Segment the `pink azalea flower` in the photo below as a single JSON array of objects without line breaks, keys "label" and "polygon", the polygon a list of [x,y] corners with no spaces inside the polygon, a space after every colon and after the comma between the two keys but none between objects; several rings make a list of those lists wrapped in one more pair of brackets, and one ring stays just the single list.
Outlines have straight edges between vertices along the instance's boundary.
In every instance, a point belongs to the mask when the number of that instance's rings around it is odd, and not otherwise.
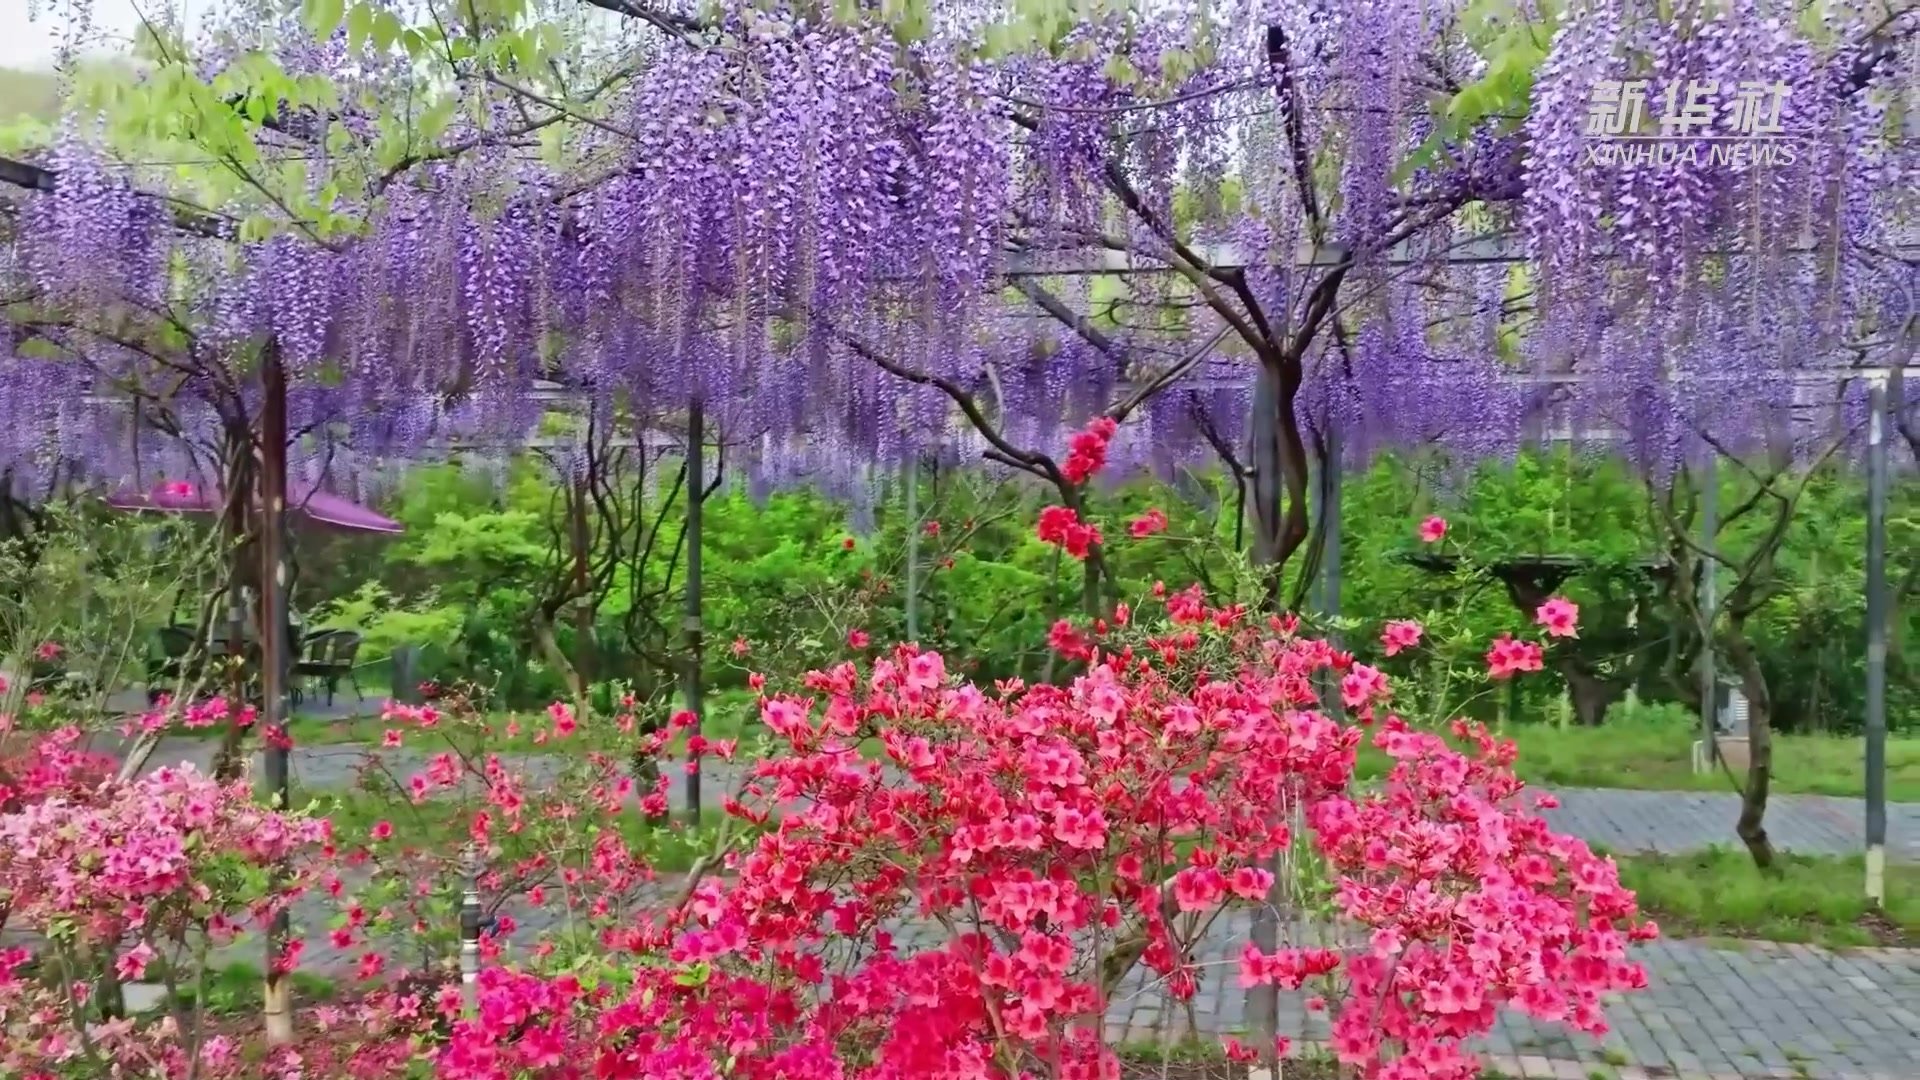
[{"label": "pink azalea flower", "polygon": [[1542,670],[1542,649],[1537,643],[1512,639],[1511,635],[1503,634],[1493,644],[1486,655],[1489,677],[1496,680],[1508,678],[1515,673]]},{"label": "pink azalea flower", "polygon": [[1577,637],[1578,606],[1564,598],[1556,596],[1539,605],[1536,611],[1536,621],[1549,635],[1557,637]]},{"label": "pink azalea flower", "polygon": [[1444,537],[1447,531],[1448,525],[1444,518],[1434,515],[1426,518],[1420,525],[1418,531],[1419,538],[1426,543],[1436,543]]},{"label": "pink azalea flower", "polygon": [[1387,623],[1384,628],[1380,639],[1384,647],[1385,654],[1390,657],[1418,645],[1423,634],[1423,626],[1416,620],[1395,620]]},{"label": "pink azalea flower", "polygon": [[148,965],[157,953],[145,941],[141,941],[130,950],[119,957],[115,966],[116,974],[124,981],[139,981],[144,975]]},{"label": "pink azalea flower", "polygon": [[1154,508],[1129,523],[1130,534],[1133,538],[1142,539],[1165,531],[1169,525],[1166,516],[1161,510]]},{"label": "pink azalea flower", "polygon": [[1386,676],[1377,669],[1365,664],[1354,664],[1341,681],[1341,694],[1343,704],[1350,709],[1359,708],[1376,698],[1385,697],[1389,691]]}]

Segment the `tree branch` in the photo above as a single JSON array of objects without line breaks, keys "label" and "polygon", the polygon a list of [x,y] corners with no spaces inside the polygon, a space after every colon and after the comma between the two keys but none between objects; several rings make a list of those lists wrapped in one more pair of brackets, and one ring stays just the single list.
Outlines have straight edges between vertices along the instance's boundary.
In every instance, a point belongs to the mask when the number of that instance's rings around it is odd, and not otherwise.
[{"label": "tree branch", "polygon": [[[214,239],[228,239],[233,231],[231,218],[167,195],[136,191],[137,196],[165,203],[172,207],[175,226],[188,233]],[[0,182],[29,190],[51,193],[57,189],[58,174],[51,170],[15,159],[0,157]]]},{"label": "tree branch", "polygon": [[969,421],[1001,456],[995,459],[1049,480],[1063,487],[1066,481],[1050,457],[1041,453],[1023,450],[1013,445],[986,416],[971,393],[950,379],[913,369],[895,361],[849,332],[832,323],[826,323],[832,332],[858,355],[894,375],[917,385],[931,385],[942,391],[959,406]]}]

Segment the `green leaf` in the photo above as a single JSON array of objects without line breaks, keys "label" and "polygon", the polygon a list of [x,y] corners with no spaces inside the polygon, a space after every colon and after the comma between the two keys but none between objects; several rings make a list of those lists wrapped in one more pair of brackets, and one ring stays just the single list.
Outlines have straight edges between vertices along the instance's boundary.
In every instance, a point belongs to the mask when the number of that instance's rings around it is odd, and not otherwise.
[{"label": "green leaf", "polygon": [[706,985],[711,975],[711,970],[708,964],[702,962],[694,965],[687,970],[675,975],[674,980],[676,984],[685,987],[700,987]]},{"label": "green leaf", "polygon": [[375,15],[373,8],[368,3],[362,2],[356,4],[347,17],[348,39],[351,48],[358,49],[365,45],[371,36]]},{"label": "green leaf", "polygon": [[383,10],[375,17],[371,33],[372,41],[375,48],[382,52],[389,50],[404,32],[404,28],[398,17],[391,12]]},{"label": "green leaf", "polygon": [[1409,153],[1396,167],[1390,181],[1396,186],[1406,183],[1416,171],[1434,161],[1445,144],[1448,124],[1436,124],[1435,129],[1422,144]]},{"label": "green leaf", "polygon": [[345,0],[304,0],[302,7],[303,24],[318,38],[329,37],[338,26],[344,14]]},{"label": "green leaf", "polygon": [[21,357],[51,360],[61,358],[63,354],[59,348],[43,338],[34,337],[27,340],[14,348],[14,352]]},{"label": "green leaf", "polygon": [[1195,71],[1196,60],[1192,53],[1186,50],[1171,50],[1162,57],[1162,73],[1170,84],[1177,85],[1189,78]]}]

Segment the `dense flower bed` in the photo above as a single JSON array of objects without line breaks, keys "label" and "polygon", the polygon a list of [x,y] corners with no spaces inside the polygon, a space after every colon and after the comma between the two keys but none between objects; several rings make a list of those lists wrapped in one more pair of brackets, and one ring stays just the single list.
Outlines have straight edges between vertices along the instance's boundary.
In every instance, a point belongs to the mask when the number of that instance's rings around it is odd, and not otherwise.
[{"label": "dense flower bed", "polygon": [[[1475,1071],[1460,1042],[1488,1030],[1503,1005],[1591,1032],[1604,1031],[1600,995],[1646,984],[1625,946],[1650,934],[1608,860],[1545,828],[1509,768],[1511,747],[1458,724],[1459,749],[1393,714],[1390,679],[1281,621],[1211,607],[1186,591],[1167,596],[1159,619],[1126,611],[1086,635],[1087,670],[1064,685],[976,685],[950,677],[944,657],[908,646],[803,676],[790,691],[762,685],[761,717],[773,744],[726,809],[760,831],[677,897],[643,908],[607,903],[647,876],[640,850],[607,824],[660,798],[605,770],[558,796],[579,817],[566,834],[593,837],[572,859],[555,857],[552,891],[596,931],[598,951],[526,968],[490,966],[471,1016],[451,988],[433,998],[374,996],[334,1021],[354,1032],[353,1054],[395,1072],[427,1062],[442,1077],[761,1077],[1114,1076],[1119,1065],[1093,1022],[1126,971],[1144,963],[1173,999],[1190,997],[1205,978],[1193,955],[1223,911],[1268,903],[1278,865],[1323,867],[1339,919],[1365,932],[1363,948],[1245,948],[1238,985],[1312,986],[1332,1013],[1335,1053],[1369,1077],[1455,1077]],[[352,910],[338,871],[392,838],[388,830],[336,849],[326,823],[259,807],[242,788],[167,769],[124,785],[77,780],[89,764],[61,734],[35,747],[32,794],[0,820],[0,884],[16,922],[48,933],[56,961],[25,977],[26,953],[8,953],[0,998],[10,1062],[30,1075],[61,1076],[60,1063],[109,1052],[127,1075],[186,1076],[190,1049],[210,1076],[234,1055],[222,1038],[192,1045],[177,1022],[135,1023],[90,1012],[87,971],[137,978],[159,957],[177,966],[325,878]],[[494,757],[475,760],[482,793],[468,823],[475,839],[529,828],[529,785]],[[1353,792],[1354,754],[1368,727],[1396,764],[1377,791]],[[458,784],[462,758],[445,753],[406,786],[413,801]],[[454,724],[432,709],[393,709],[394,741]],[[892,941],[905,920],[939,923],[945,944],[910,952]],[[1321,712],[1315,679],[1337,674],[1346,719]],[[637,741],[657,755],[685,752],[672,727]],[[546,732],[558,743],[581,721],[556,705]],[[1410,648],[1417,639],[1404,625],[1386,632]]]}]

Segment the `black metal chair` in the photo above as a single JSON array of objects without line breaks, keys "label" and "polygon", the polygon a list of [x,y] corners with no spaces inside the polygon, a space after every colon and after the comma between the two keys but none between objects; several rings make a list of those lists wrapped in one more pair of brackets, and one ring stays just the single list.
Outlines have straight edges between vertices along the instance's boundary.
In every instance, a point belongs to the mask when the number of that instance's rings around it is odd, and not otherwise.
[{"label": "black metal chair", "polygon": [[300,658],[294,668],[295,679],[315,679],[325,687],[327,705],[331,707],[339,681],[344,677],[351,685],[358,699],[364,700],[365,694],[356,681],[355,662],[363,637],[359,633],[340,629],[323,629],[313,633],[302,642]]},{"label": "black metal chair", "polygon": [[196,642],[194,633],[185,627],[174,625],[160,627],[157,635],[160,648],[160,656],[149,660],[146,697],[150,706],[155,704],[168,686],[177,682],[189,674],[188,659],[195,651]]},{"label": "black metal chair", "polygon": [[306,696],[305,691],[306,681],[320,678],[323,674],[321,667],[325,660],[331,639],[339,630],[324,629],[308,632],[300,627],[295,627],[290,636],[294,653],[290,674],[290,691],[293,705],[298,706]]}]

